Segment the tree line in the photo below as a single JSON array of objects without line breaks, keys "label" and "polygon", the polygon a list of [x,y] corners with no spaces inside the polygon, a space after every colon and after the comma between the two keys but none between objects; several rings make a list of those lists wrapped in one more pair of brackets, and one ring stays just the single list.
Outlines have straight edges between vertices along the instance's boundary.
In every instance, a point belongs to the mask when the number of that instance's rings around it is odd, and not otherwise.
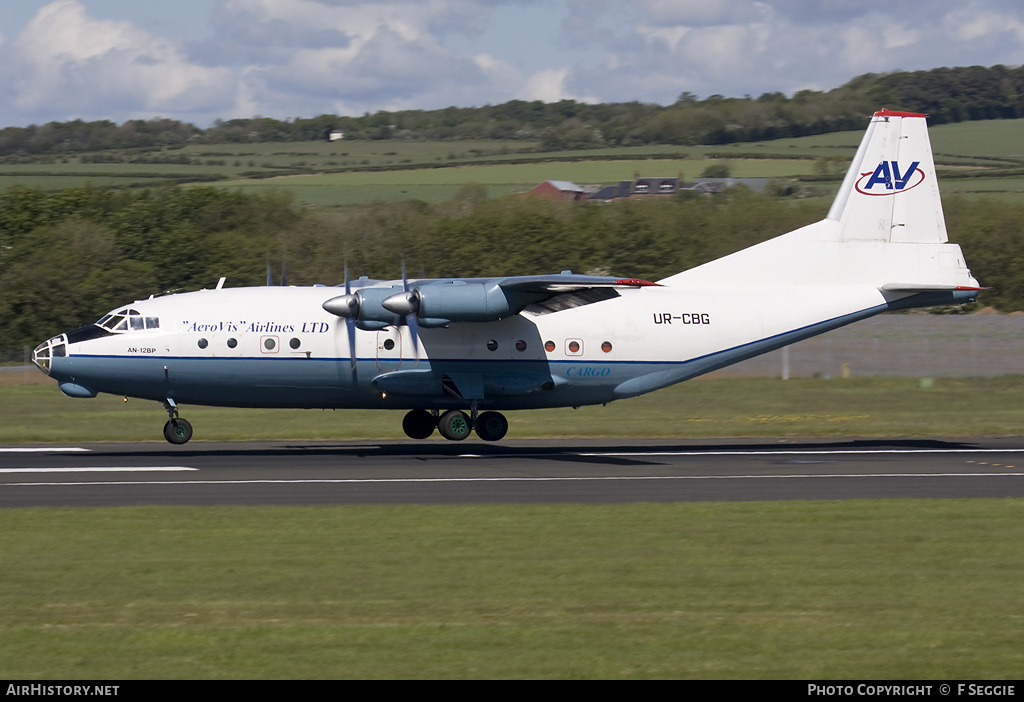
[{"label": "tree line", "polygon": [[[19,359],[24,346],[32,346],[61,331],[91,322],[114,307],[155,294],[211,287],[224,275],[228,286],[265,285],[268,262],[278,283],[285,267],[289,284],[341,284],[346,265],[354,277],[398,278],[404,261],[411,277],[485,276],[531,274],[564,270],[658,280],[824,217],[822,203],[781,199],[737,188],[714,198],[676,196],[603,205],[582,205],[518,196],[489,199],[483,186],[469,184],[453,200],[432,204],[414,200],[349,207],[333,212],[301,210],[284,194],[250,195],[209,187],[165,187],[138,191],[82,186],[54,192],[17,186],[0,193],[0,356]],[[977,279],[994,290],[983,295],[982,303],[1005,311],[1024,310],[1024,244],[1019,223],[1024,217],[1024,206],[973,197],[947,199],[944,205],[951,238],[961,244]]]},{"label": "tree line", "polygon": [[261,117],[217,121],[207,129],[169,119],[131,120],[119,125],[109,121],[76,121],[0,129],[0,159],[55,156],[110,149],[175,149],[192,143],[287,142],[326,139],[333,130],[343,131],[346,139],[412,139],[435,140],[482,139],[539,142],[542,150],[652,144],[721,144],[799,136],[862,128],[865,117],[882,107],[928,113],[933,124],[971,120],[1024,117],[1024,67],[1011,68],[999,65],[862,75],[831,91],[801,91],[790,97],[780,93],[767,93],[758,97],[728,98],[717,94],[702,99],[685,92],[670,106],[638,102],[594,104],[565,100],[552,103],[516,100],[497,105],[433,110],[382,111],[357,117],[331,115],[283,120]]}]

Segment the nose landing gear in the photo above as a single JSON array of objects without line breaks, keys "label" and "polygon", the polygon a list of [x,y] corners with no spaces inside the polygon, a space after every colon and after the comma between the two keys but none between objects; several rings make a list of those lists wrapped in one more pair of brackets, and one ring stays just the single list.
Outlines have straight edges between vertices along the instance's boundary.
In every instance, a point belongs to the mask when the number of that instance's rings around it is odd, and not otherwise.
[{"label": "nose landing gear", "polygon": [[193,437],[193,429],[191,424],[186,420],[179,417],[177,406],[171,398],[167,398],[164,404],[164,407],[168,413],[169,419],[164,426],[163,433],[166,440],[170,443],[177,445],[185,444]]}]

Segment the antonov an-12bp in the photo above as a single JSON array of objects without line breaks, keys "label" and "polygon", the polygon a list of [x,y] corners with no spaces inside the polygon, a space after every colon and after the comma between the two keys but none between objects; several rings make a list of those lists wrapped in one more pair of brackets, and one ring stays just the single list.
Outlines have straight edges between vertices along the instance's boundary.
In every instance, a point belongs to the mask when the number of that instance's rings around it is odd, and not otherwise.
[{"label": "antonov an-12bp", "polygon": [[162,402],[170,418],[163,429],[166,440],[180,445],[192,438],[192,426],[177,413],[180,404],[250,407],[403,409],[405,433],[419,440],[437,431],[448,440],[464,440],[474,429],[482,440],[503,438],[509,425],[500,411],[598,404],[641,395],[886,311],[973,301],[980,290],[958,246],[948,242],[924,114],[883,110],[875,113],[826,219],[655,283],[635,279],[571,274],[401,281],[346,280],[344,286],[222,288],[156,297],[121,306],[90,325],[57,335],[35,348],[34,361],[68,396],[86,398],[102,392]]}]

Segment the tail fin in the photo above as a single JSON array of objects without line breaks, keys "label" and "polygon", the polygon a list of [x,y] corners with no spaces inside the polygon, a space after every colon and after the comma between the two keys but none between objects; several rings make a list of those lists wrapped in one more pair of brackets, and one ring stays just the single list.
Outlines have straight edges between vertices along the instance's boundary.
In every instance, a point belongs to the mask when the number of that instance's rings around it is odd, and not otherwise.
[{"label": "tail fin", "polygon": [[823,220],[658,282],[664,285],[704,287],[764,286],[769,285],[865,285],[890,293],[978,289],[978,283],[971,276],[958,245],[947,243],[947,236],[925,116],[921,114],[883,110],[874,114],[828,215]]},{"label": "tail fin", "polygon": [[896,243],[946,243],[947,236],[936,177],[934,163],[924,114],[881,110],[874,115],[826,219],[841,224],[837,238],[843,241],[862,240],[885,241]]}]

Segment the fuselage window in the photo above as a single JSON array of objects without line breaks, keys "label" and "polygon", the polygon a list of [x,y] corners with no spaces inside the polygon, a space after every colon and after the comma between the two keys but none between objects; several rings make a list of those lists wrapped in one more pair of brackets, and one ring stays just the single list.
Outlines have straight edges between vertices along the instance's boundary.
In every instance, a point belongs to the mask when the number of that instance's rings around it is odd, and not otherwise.
[{"label": "fuselage window", "polygon": [[515,345],[517,351],[522,352],[526,351],[528,345],[525,340],[518,340]]},{"label": "fuselage window", "polygon": [[550,341],[546,341],[544,347],[546,351],[550,353],[551,352],[555,351],[556,346],[554,342],[549,340]]},{"label": "fuselage window", "polygon": [[264,340],[264,347],[267,351],[271,351],[275,349],[276,345],[276,339],[272,337],[266,337]]},{"label": "fuselage window", "polygon": [[488,350],[492,352],[498,350],[498,342],[492,339],[487,341],[486,345]]},{"label": "fuselage window", "polygon": [[238,342],[237,339],[233,338],[229,338],[227,341],[227,346],[232,349],[237,347]]},{"label": "fuselage window", "polygon": [[293,349],[297,349],[300,347],[301,343],[300,339],[296,338],[292,338],[289,342],[290,347]]},{"label": "fuselage window", "polygon": [[152,329],[158,329],[160,325],[159,324],[159,317],[145,317],[145,327],[147,330]]},{"label": "fuselage window", "polygon": [[207,348],[208,344],[208,340],[204,338],[200,338],[197,343],[199,348],[203,349]]},{"label": "fuselage window", "polygon": [[601,348],[603,352],[608,353],[612,351],[612,344],[608,341],[604,341],[602,344]]}]

